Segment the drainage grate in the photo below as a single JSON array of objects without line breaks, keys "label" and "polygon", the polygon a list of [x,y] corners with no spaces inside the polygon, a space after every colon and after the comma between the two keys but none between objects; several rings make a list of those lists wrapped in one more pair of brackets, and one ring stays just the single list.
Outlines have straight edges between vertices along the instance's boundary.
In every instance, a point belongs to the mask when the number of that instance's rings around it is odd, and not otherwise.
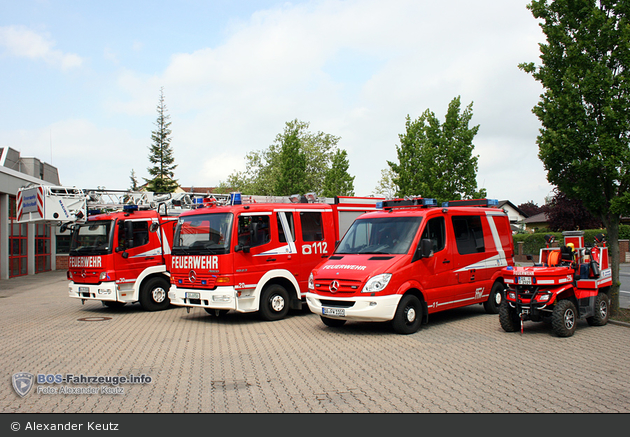
[{"label": "drainage grate", "polygon": [[77,319],[78,321],[95,322],[110,320],[113,319],[110,317],[84,317],[86,318],[81,318]]}]

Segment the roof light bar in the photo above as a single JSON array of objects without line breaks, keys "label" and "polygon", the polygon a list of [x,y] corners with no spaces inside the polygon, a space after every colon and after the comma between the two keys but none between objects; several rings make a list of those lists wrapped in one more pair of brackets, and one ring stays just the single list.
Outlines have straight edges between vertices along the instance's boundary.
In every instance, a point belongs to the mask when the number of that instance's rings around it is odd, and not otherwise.
[{"label": "roof light bar", "polygon": [[498,207],[498,199],[467,199],[463,200],[454,200],[442,203],[442,207],[456,206],[463,207],[467,206],[490,207]]},{"label": "roof light bar", "polygon": [[413,198],[400,199],[392,200],[380,201],[376,203],[376,208],[379,209],[391,208],[412,207],[433,207],[438,205],[436,199],[430,198],[413,197]]}]

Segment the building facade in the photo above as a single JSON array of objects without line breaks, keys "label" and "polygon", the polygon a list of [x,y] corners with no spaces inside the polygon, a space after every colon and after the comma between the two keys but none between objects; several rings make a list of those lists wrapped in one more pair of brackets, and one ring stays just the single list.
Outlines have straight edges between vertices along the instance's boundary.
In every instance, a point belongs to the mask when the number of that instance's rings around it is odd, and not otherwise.
[{"label": "building facade", "polygon": [[42,224],[35,224],[17,223],[16,217],[17,213],[16,196],[19,188],[32,184],[40,184],[59,185],[59,177],[57,168],[34,157],[21,157],[20,152],[9,147],[0,147],[0,280],[23,275],[33,274],[56,269],[56,240],[53,235],[57,228]]}]

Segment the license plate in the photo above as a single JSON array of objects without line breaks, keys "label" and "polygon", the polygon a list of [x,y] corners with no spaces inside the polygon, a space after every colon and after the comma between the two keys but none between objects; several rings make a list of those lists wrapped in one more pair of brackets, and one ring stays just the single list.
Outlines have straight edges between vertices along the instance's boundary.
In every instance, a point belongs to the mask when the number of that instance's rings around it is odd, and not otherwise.
[{"label": "license plate", "polygon": [[81,287],[80,285],[79,290],[79,292],[89,292],[89,287]]},{"label": "license plate", "polygon": [[326,307],[322,308],[322,315],[341,316],[345,316],[345,309],[341,308],[324,308]]},{"label": "license plate", "polygon": [[198,292],[186,292],[186,298],[191,299],[199,299],[200,297],[200,293]]},{"label": "license plate", "polygon": [[526,277],[518,277],[518,284],[521,285],[532,285],[532,277],[528,276],[524,276]]}]

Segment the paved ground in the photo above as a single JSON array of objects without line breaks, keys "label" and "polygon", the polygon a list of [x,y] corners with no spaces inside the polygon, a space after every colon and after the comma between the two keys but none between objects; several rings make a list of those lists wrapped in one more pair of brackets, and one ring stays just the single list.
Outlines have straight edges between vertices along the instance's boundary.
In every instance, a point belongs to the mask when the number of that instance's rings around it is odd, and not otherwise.
[{"label": "paved ground", "polygon": [[[513,412],[630,413],[630,328],[614,324],[594,328],[581,321],[573,338],[556,338],[545,324],[527,322],[524,334],[502,332],[497,316],[486,315],[480,305],[437,315],[416,334],[405,336],[395,335],[387,324],[349,323],[341,329],[326,328],[317,316],[305,311],[276,322],[261,322],[256,315],[229,314],[222,318],[209,317],[204,311],[177,308],[155,313],[143,312],[136,303],[115,311],[104,308],[98,303],[85,303],[68,298],[65,271],[0,281],[0,358],[4,382],[0,384],[0,413],[116,413],[121,412],[302,413]],[[153,380],[150,384],[121,385],[123,394],[38,394],[38,388],[116,388],[105,384],[37,384],[24,398],[17,395],[11,384],[12,374],[20,373],[98,376],[147,375]]]}]

